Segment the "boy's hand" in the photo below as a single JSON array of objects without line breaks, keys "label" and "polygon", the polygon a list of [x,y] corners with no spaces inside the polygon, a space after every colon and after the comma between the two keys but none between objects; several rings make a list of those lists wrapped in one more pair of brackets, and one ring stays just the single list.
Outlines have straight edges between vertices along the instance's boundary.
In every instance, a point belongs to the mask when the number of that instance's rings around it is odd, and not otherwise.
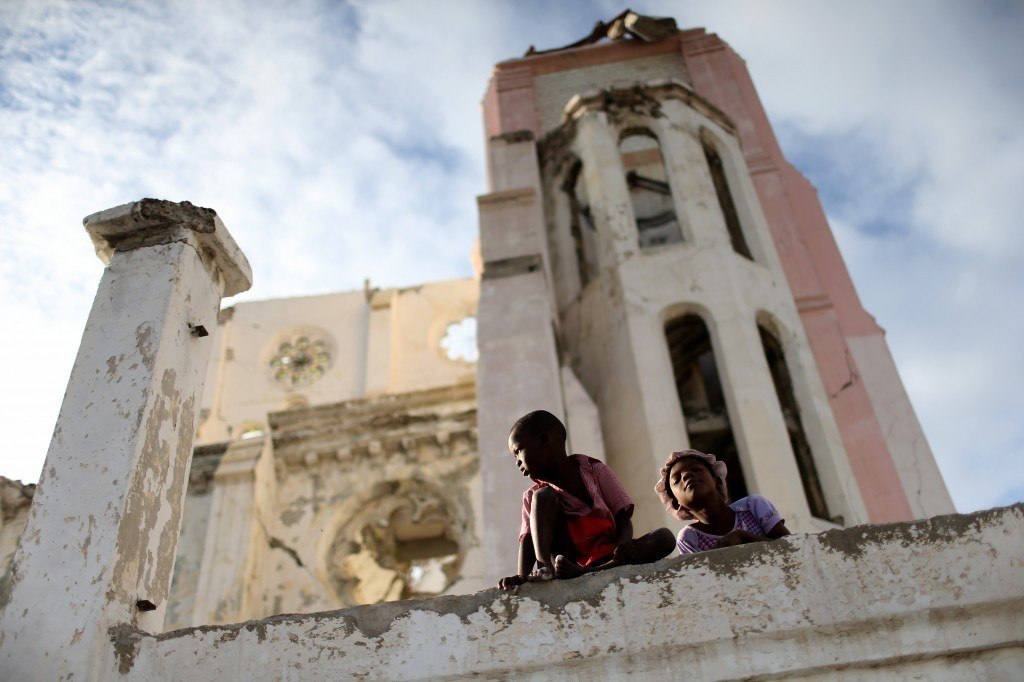
[{"label": "boy's hand", "polygon": [[510,590],[528,581],[525,577],[518,575],[514,575],[512,576],[504,577],[499,582],[498,587],[503,590]]},{"label": "boy's hand", "polygon": [[636,545],[633,539],[628,539],[619,542],[613,554],[613,559],[621,561],[628,562],[635,560],[637,553]]}]

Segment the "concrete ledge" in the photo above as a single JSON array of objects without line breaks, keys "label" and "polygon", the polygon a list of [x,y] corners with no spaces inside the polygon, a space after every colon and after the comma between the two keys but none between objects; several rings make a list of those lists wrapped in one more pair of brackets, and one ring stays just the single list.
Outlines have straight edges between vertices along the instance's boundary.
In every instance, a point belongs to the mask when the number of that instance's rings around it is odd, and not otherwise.
[{"label": "concrete ledge", "polygon": [[1008,508],[885,526],[865,526],[670,559],[651,566],[618,569],[572,581],[523,586],[514,595],[490,589],[473,595],[383,604],[304,616],[281,616],[235,625],[186,629],[155,636],[125,628],[111,633],[123,674],[146,679],[448,679],[475,676],[538,679],[571,676],[604,679],[684,675],[696,679],[839,676],[866,679],[923,674],[930,679],[994,679],[1024,668],[1024,504]]}]

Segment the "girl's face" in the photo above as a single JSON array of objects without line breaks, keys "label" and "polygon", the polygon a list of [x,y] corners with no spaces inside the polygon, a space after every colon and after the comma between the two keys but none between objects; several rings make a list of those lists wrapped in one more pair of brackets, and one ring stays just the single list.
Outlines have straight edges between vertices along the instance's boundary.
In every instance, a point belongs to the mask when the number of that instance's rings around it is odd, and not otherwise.
[{"label": "girl's face", "polygon": [[694,503],[719,495],[715,478],[708,467],[700,460],[693,457],[685,457],[676,462],[669,471],[668,479],[669,487],[676,500],[682,508],[691,509]]}]

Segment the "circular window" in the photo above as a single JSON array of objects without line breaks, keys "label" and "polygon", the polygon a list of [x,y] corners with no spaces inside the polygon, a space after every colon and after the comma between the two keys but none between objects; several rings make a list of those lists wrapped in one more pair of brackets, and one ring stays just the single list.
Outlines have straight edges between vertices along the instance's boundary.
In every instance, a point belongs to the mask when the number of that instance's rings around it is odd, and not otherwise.
[{"label": "circular window", "polygon": [[445,334],[440,341],[440,347],[446,358],[453,361],[460,361],[474,364],[478,360],[479,354],[477,343],[477,319],[471,315],[457,322],[452,323],[447,326]]},{"label": "circular window", "polygon": [[292,340],[281,343],[269,363],[273,378],[285,386],[296,387],[308,384],[322,377],[330,366],[331,356],[324,341],[311,338],[307,336],[300,336]]}]

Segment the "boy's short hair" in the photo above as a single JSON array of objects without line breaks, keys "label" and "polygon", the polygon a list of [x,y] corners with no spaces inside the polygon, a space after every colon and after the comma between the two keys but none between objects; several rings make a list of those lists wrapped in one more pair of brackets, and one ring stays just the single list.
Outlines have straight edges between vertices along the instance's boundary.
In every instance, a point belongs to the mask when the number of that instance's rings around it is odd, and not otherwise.
[{"label": "boy's short hair", "polygon": [[568,434],[562,422],[553,414],[544,410],[537,410],[524,415],[515,422],[510,430],[510,435],[517,434],[527,434],[533,436],[546,432],[551,431],[557,434],[564,443]]}]

